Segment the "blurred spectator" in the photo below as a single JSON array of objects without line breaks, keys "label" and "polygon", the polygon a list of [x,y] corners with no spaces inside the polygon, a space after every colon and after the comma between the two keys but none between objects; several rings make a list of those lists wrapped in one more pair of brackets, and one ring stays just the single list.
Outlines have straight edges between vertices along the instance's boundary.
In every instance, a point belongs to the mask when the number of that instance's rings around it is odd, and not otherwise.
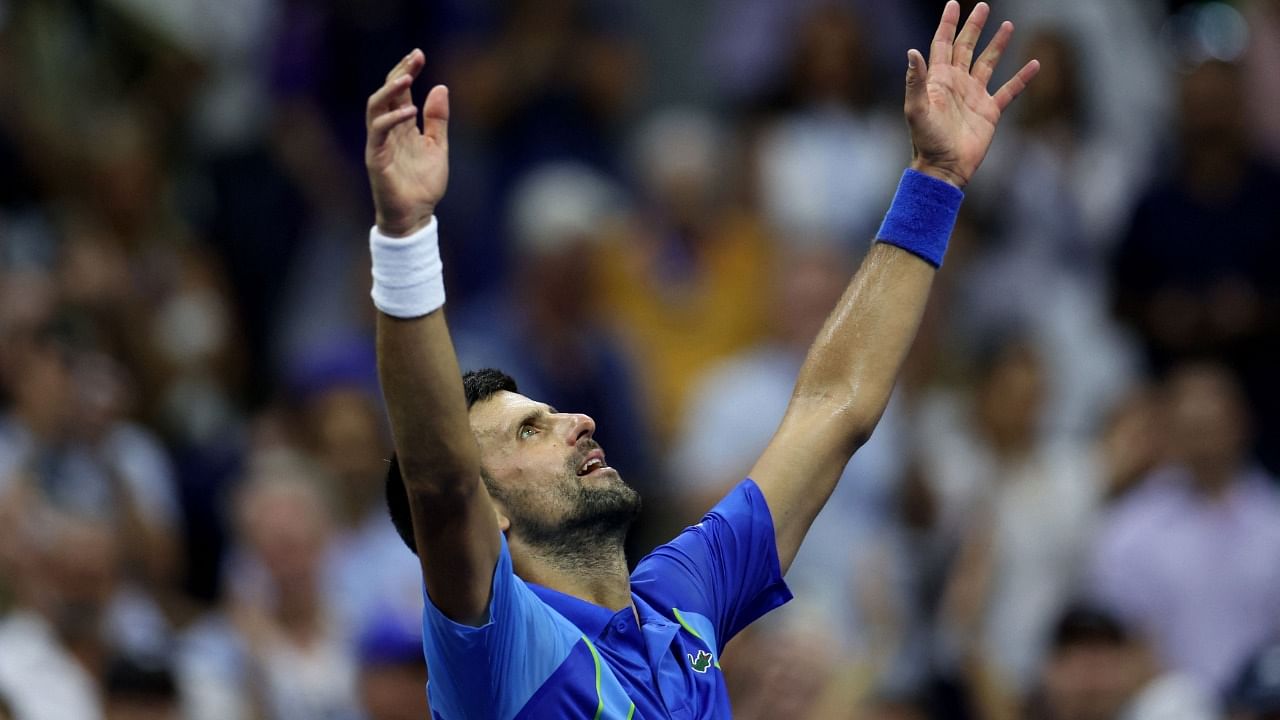
[{"label": "blurred spectator", "polygon": [[1240,376],[1257,423],[1258,445],[1264,460],[1274,466],[1276,448],[1280,447],[1280,387],[1274,381],[1274,368],[1279,366],[1280,270],[1280,212],[1271,189],[1280,184],[1280,171],[1253,154],[1247,142],[1243,101],[1248,91],[1238,66],[1212,60],[1197,67],[1182,79],[1176,173],[1151,187],[1139,203],[1115,259],[1115,293],[1119,314],[1140,332],[1152,367],[1158,372],[1183,359],[1206,356],[1223,358]]},{"label": "blurred spectator", "polygon": [[1246,85],[1250,90],[1245,97],[1252,140],[1260,152],[1272,163],[1280,163],[1280,113],[1274,109],[1280,106],[1280,75],[1275,71],[1280,65],[1280,5],[1274,0],[1246,0],[1241,7],[1246,22],[1249,44],[1242,59]]},{"label": "blurred spectator", "polygon": [[415,556],[407,550],[388,518],[383,490],[388,458],[391,453],[390,438],[383,424],[382,409],[376,395],[376,380],[368,345],[363,343],[356,354],[362,368],[346,370],[357,374],[325,378],[319,386],[307,389],[300,409],[310,451],[332,480],[335,500],[334,535],[325,557],[325,591],[329,596],[329,604],[340,611],[342,623],[356,629],[371,621],[375,615],[388,614],[417,626],[422,611],[421,568]]},{"label": "blurred spectator", "polygon": [[634,149],[641,190],[632,221],[606,238],[595,274],[602,310],[627,340],[641,372],[652,418],[661,441],[669,440],[695,377],[712,364],[762,337],[768,312],[760,289],[767,286],[771,246],[758,219],[737,204],[728,189],[732,178],[725,129],[704,111],[673,109],[658,113],[638,131]]},{"label": "blurred spectator", "polygon": [[873,107],[874,94],[863,29],[851,11],[841,5],[829,4],[816,7],[802,24],[788,74],[769,109],[756,147],[760,201],[767,218],[783,240],[816,236],[858,243],[874,235],[901,170],[911,156],[902,134],[900,117]]},{"label": "blurred spectator", "polygon": [[1155,472],[1108,513],[1096,539],[1091,575],[1094,594],[1149,636],[1159,657],[1170,667],[1190,675],[1208,691],[1221,691],[1260,640],[1280,626],[1280,489],[1250,460],[1248,420],[1240,388],[1224,368],[1213,365],[1188,365],[1178,368],[1167,382],[1167,430],[1172,463]]},{"label": "blurred spectator", "polygon": [[1025,695],[1047,647],[1049,627],[1075,590],[1092,522],[1108,482],[1107,470],[1094,449],[1078,439],[1045,433],[1045,366],[1039,354],[1019,335],[1010,335],[995,340],[979,359],[972,399],[959,402],[940,397],[930,402],[919,447],[923,472],[939,501],[939,531],[959,548],[942,603],[940,652],[945,666],[958,670],[977,660],[998,690],[1014,700]]},{"label": "blurred spectator", "polygon": [[1048,26],[1029,36],[1023,58],[1039,58],[1043,70],[1013,110],[1013,132],[994,145],[981,173],[969,189],[976,211],[990,226],[971,265],[957,269],[964,274],[962,298],[965,309],[952,320],[970,337],[984,337],[996,329],[1014,324],[1024,327],[1045,358],[1048,399],[1045,421],[1059,431],[1087,433],[1098,423],[1114,395],[1124,390],[1130,374],[1119,370],[1132,362],[1131,351],[1112,327],[1105,298],[1108,286],[1106,258],[1118,227],[1148,173],[1150,144],[1126,143],[1123,132],[1102,123],[1103,117],[1090,105],[1099,95],[1085,87],[1085,64],[1081,47],[1066,29]]},{"label": "blurred spectator", "polygon": [[522,392],[563,410],[587,414],[597,422],[595,437],[608,454],[611,466],[619,468],[631,482],[643,489],[652,471],[650,432],[640,393],[640,378],[619,337],[605,323],[594,301],[601,293],[609,293],[608,280],[597,273],[591,264],[602,238],[617,224],[622,206],[618,189],[603,176],[580,164],[551,164],[533,171],[517,186],[509,216],[520,271],[503,294],[453,317],[457,349],[462,368],[499,367],[517,379]]},{"label": "blurred spectator", "polygon": [[[1075,0],[1067,4],[1053,0],[1008,0],[999,6],[999,12],[1013,21],[1019,30],[1012,53],[1026,57],[1032,37],[1044,31],[1061,34],[1077,43],[1079,107],[1084,110],[1081,128],[1089,138],[1131,160],[1140,167],[1117,169],[1119,176],[1104,182],[1121,181],[1109,186],[1122,193],[1130,182],[1142,182],[1150,173],[1161,144],[1170,128],[1172,82],[1168,72],[1167,57],[1159,34],[1166,16],[1162,3],[1145,0]],[[992,82],[1002,82],[1018,65],[1007,54]],[[1101,188],[1088,189],[1089,207],[1108,208],[1106,199],[1096,194]],[[990,180],[997,172],[978,176]],[[1012,113],[1019,114],[1023,109],[1014,106]],[[1119,73],[1115,68],[1127,68],[1129,72]],[[1106,216],[1089,213],[1090,219]],[[993,150],[1002,146],[999,140]]]},{"label": "blurred spectator", "polygon": [[1275,720],[1280,717],[1280,641],[1273,639],[1259,649],[1242,668],[1240,674],[1226,695],[1226,704],[1232,720]]},{"label": "blurred spectator", "polygon": [[773,718],[825,718],[824,689],[843,679],[835,674],[836,670],[846,666],[833,638],[826,636],[825,618],[811,617],[807,623],[798,623],[793,615],[785,632],[778,629],[749,629],[735,638],[735,653],[726,657],[722,668],[729,688],[734,717],[743,720],[765,720]]},{"label": "blurred spectator", "polygon": [[368,720],[419,720],[432,716],[428,707],[425,685],[427,669],[423,653],[421,632],[417,622],[406,627],[392,617],[375,618],[364,631],[360,640],[360,692]]},{"label": "blurred spectator", "polygon": [[249,552],[261,568],[263,576],[243,584],[221,610],[189,628],[182,639],[177,669],[185,716],[191,720],[253,718],[272,720],[300,720],[322,717],[340,720],[359,717],[355,660],[350,641],[353,630],[344,626],[336,608],[328,606],[323,584],[323,561],[332,536],[331,519],[311,470],[284,450],[259,458],[236,501],[237,528]]},{"label": "blurred spectator", "polygon": [[169,441],[182,482],[188,568],[186,588],[193,596],[210,602],[216,594],[224,537],[228,488],[243,463],[247,420],[243,411],[249,403],[244,379],[248,360],[231,296],[217,263],[209,253],[195,250],[172,259],[172,285],[147,302],[154,313],[143,328],[149,349],[147,385],[154,395],[154,421]]},{"label": "blurred spectator", "polygon": [[[12,609],[0,617],[0,695],[5,696],[19,720],[94,720],[103,716],[100,693],[108,659],[120,648],[110,635],[112,614],[109,607],[117,596],[116,547],[108,526],[96,521],[75,518],[48,508],[35,493],[16,494],[11,489],[4,499],[17,523],[2,540],[10,546],[4,549],[10,560],[5,568],[14,584]],[[147,626],[135,616],[115,625],[134,632]]]},{"label": "blurred spectator", "polygon": [[179,554],[177,532],[180,521],[174,476],[165,450],[151,432],[125,419],[131,384],[121,367],[103,354],[75,351],[53,331],[41,331],[28,338],[15,337],[9,386],[14,400],[9,412],[0,416],[0,488],[27,474],[44,498],[58,508],[115,523],[121,534],[122,567],[129,568],[130,579],[149,592],[164,594],[177,576]]},{"label": "blurred spectator", "polygon": [[1065,612],[1057,622],[1052,634],[1050,654],[1041,672],[1039,694],[1025,715],[1030,720],[1212,720],[1218,717],[1209,696],[1188,679],[1175,673],[1162,672],[1143,641],[1117,619],[1103,611],[1077,605]]},{"label": "blurred spectator", "polygon": [[732,105],[741,106],[759,98],[786,76],[789,57],[805,39],[799,28],[814,15],[829,11],[842,13],[854,8],[876,30],[864,38],[876,67],[892,63],[893,73],[875,76],[874,80],[897,83],[900,79],[898,63],[905,62],[905,49],[927,37],[935,8],[924,3],[898,2],[891,0],[794,0],[788,3],[769,0],[716,0],[712,4],[712,14],[703,48],[716,82],[716,94]]},{"label": "blurred spectator", "polygon": [[593,0],[515,0],[495,4],[496,24],[487,34],[463,35],[454,46],[449,69],[450,84],[455,90],[456,121],[451,128],[451,160],[450,195],[439,210],[443,227],[458,240],[443,245],[453,291],[461,298],[492,290],[515,273],[502,214],[493,210],[507,207],[519,182],[537,167],[554,162],[576,162],[617,177],[622,169],[618,148],[643,82],[630,28],[610,4]]}]

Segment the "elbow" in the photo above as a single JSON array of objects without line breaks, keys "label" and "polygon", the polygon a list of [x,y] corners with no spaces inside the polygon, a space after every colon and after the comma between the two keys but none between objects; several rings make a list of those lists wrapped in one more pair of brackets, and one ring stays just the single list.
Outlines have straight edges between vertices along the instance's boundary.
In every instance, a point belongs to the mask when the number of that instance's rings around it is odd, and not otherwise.
[{"label": "elbow", "polygon": [[884,412],[886,403],[870,403],[854,394],[846,395],[825,394],[797,395],[792,399],[793,406],[811,417],[820,417],[822,422],[833,434],[842,452],[850,456],[869,441]]},{"label": "elbow", "polygon": [[847,439],[852,452],[868,441],[886,409],[893,387],[894,378],[890,377],[887,381],[867,378],[868,373],[823,373],[821,364],[803,369],[795,387],[791,402],[796,405],[810,408],[823,414]]},{"label": "elbow", "polygon": [[854,453],[869,441],[878,423],[882,413],[875,413],[874,415],[856,414],[842,421],[843,436],[847,450],[850,455]]}]

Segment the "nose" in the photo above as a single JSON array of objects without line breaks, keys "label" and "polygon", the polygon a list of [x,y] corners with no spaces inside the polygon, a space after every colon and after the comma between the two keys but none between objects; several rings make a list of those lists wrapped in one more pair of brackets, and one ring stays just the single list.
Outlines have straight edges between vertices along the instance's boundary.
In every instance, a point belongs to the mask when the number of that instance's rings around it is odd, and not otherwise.
[{"label": "nose", "polygon": [[588,415],[577,413],[565,413],[567,431],[566,440],[570,446],[576,446],[578,442],[585,438],[591,438],[596,428],[595,421]]}]

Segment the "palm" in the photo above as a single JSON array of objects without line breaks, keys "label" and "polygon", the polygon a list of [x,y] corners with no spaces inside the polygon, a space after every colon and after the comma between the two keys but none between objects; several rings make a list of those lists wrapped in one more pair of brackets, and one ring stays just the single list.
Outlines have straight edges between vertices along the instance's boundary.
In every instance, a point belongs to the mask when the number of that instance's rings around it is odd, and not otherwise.
[{"label": "palm", "polygon": [[382,195],[390,202],[408,207],[433,206],[443,197],[447,185],[448,173],[447,146],[437,139],[419,132],[415,124],[410,122],[399,126],[389,134],[388,141],[378,147],[370,148],[368,166],[375,193]]},{"label": "palm", "polygon": [[911,51],[905,108],[915,154],[915,164],[937,170],[958,186],[967,183],[983,160],[1003,111],[1037,72],[1039,63],[1031,61],[993,95],[988,92],[987,84],[1012,31],[1012,25],[1006,22],[1000,28],[988,47],[972,65],[974,47],[988,13],[987,4],[981,3],[974,9],[959,36],[955,34],[959,13],[958,3],[948,3],[932,45],[928,66],[916,51]]},{"label": "palm", "polygon": [[982,160],[993,137],[1000,113],[991,97],[975,79],[953,66],[934,67],[929,74],[926,89],[929,110],[913,127],[913,140],[917,154],[922,160],[956,168],[957,173],[969,178]]},{"label": "palm", "polygon": [[448,146],[447,135],[448,105],[447,90],[440,85],[432,89],[422,107],[423,127],[420,131],[414,121],[416,113],[409,87],[422,68],[423,60],[420,52],[415,50],[390,72],[385,85],[371,97],[368,109],[369,138],[366,148],[366,162],[378,217],[378,225],[385,232],[395,235],[406,234],[427,223],[446,190],[448,178]]}]

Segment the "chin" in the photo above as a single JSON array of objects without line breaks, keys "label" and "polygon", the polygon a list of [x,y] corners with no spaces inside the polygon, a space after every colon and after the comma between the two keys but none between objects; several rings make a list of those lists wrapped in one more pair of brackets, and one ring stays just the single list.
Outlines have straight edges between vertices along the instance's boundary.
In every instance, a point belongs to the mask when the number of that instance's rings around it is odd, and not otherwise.
[{"label": "chin", "polygon": [[629,524],[639,512],[641,500],[638,492],[624,482],[617,473],[613,472],[610,477],[599,478],[597,483],[583,486],[578,506],[579,517],[595,517],[604,518]]}]

